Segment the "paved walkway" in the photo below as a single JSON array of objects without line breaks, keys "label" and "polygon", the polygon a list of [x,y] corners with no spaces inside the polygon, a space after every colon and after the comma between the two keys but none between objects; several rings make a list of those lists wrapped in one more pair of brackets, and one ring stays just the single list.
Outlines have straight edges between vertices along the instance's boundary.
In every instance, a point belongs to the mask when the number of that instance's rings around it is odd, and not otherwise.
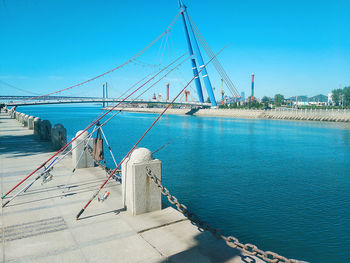
[{"label": "paved walkway", "polygon": [[[121,202],[121,185],[114,181],[108,183],[106,189],[111,192],[110,198],[103,203],[93,202],[78,221],[73,220],[76,215],[106,177],[105,173],[99,168],[80,169],[71,177],[72,164],[70,158],[66,158],[53,169],[54,180],[42,185],[39,180],[28,191],[17,198],[6,207],[1,209],[1,239],[0,262],[101,262],[105,263],[112,262],[263,262],[260,260],[243,254],[238,250],[227,247],[223,241],[216,240],[208,232],[201,232],[177,211],[172,208],[137,216],[131,216],[123,208]],[[1,193],[6,192],[52,154],[49,144],[38,140],[27,128],[23,127],[15,120],[2,113],[0,117],[0,159]],[[62,193],[64,186],[68,181],[69,189],[68,193]]]}]

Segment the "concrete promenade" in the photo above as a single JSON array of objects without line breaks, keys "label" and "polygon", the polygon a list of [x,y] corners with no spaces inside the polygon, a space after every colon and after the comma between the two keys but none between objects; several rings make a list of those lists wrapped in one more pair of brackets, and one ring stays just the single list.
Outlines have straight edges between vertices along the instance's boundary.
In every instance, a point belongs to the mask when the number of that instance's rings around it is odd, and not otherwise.
[{"label": "concrete promenade", "polygon": [[[15,199],[6,207],[1,210],[1,239],[0,262],[104,262],[259,262],[263,261],[243,253],[239,250],[228,247],[222,240],[217,240],[207,232],[202,232],[181,214],[171,207],[155,212],[133,216],[123,209],[121,194],[121,185],[115,181],[110,181],[105,188],[112,194],[103,204],[95,200],[78,221],[73,220],[77,213],[106,178],[105,172],[99,168],[89,168],[79,169],[71,178],[72,166],[71,156],[55,166],[52,172],[54,176],[53,180],[42,185],[40,180],[25,193]],[[15,119],[11,119],[6,113],[0,113],[0,159],[1,193],[6,192],[45,160],[52,154],[49,143],[41,141],[34,135],[33,131],[21,126]],[[68,181],[68,192],[62,193],[63,189]]]}]

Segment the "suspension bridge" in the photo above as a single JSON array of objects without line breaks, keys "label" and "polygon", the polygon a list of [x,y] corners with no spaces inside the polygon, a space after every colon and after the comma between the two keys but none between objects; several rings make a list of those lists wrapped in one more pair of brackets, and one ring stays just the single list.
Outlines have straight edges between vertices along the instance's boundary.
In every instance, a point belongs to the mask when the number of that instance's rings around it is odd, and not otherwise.
[{"label": "suspension bridge", "polygon": [[[72,103],[109,102],[118,102],[121,100],[115,99],[107,99],[105,95],[105,89],[103,90],[104,94],[103,98],[66,98],[58,99],[53,95],[61,94],[86,85],[98,79],[101,79],[112,73],[125,67],[130,64],[140,64],[139,57],[143,54],[155,44],[162,39],[161,48],[165,49],[165,46],[168,41],[170,32],[178,19],[182,20],[188,51],[184,54],[176,58],[166,65],[162,67],[158,64],[158,72],[149,74],[130,87],[127,91],[139,86],[145,89],[142,93],[132,100],[125,101],[125,102],[142,103],[154,103],[153,99],[146,102],[146,99],[140,100],[140,97],[153,88],[169,75],[174,73],[186,62],[190,60],[195,86],[193,94],[196,93],[198,101],[173,102],[179,104],[207,107],[209,105],[205,103],[203,92],[204,85],[209,100],[212,107],[216,107],[218,102],[215,97],[214,92],[207,68],[207,64],[205,64],[199,43],[205,51],[208,58],[212,62],[221,78],[221,82],[226,84],[226,87],[234,98],[239,99],[240,95],[236,88],[219,61],[215,54],[211,49],[196,25],[187,12],[187,8],[180,0],[178,13],[165,31],[139,52],[127,61],[103,73],[72,86],[45,94],[32,96],[13,96],[11,101],[7,101],[7,105],[12,106],[41,105],[51,104]],[[14,86],[1,80],[0,84],[22,91],[33,94],[35,93]],[[11,96],[2,96],[2,100],[7,99]],[[190,91],[184,90],[186,98]],[[155,103],[166,103],[166,101],[158,101]],[[221,102],[223,99],[223,92],[221,92]],[[96,90],[96,84],[91,88]],[[123,98],[124,93],[117,98]]]},{"label": "suspension bridge", "polygon": [[[240,262],[244,262],[248,255],[254,262],[297,262],[272,252],[259,250],[255,245],[241,243],[233,236],[225,235],[218,229],[212,227],[202,221],[164,187],[161,181],[161,170],[159,160],[154,160],[151,151],[137,148],[143,139],[162,117],[169,108],[176,104],[183,105],[207,107],[216,107],[217,103],[207,68],[212,61],[218,72],[233,96],[239,97],[239,94],[218,61],[217,57],[225,48],[216,53],[212,52],[187,12],[187,7],[179,0],[179,11],[166,30],[138,53],[127,61],[99,75],[69,87],[45,94],[9,102],[7,106],[14,106],[8,111],[10,118],[15,118],[26,127],[34,129],[34,134],[45,140],[59,140],[60,146],[56,152],[47,154],[41,158],[39,164],[31,159],[26,159],[30,168],[22,178],[17,177],[18,182],[7,181],[6,185],[7,189],[2,196],[2,209],[11,209],[14,202],[24,196],[40,194],[40,198],[47,194],[47,190],[41,190],[37,182],[42,179],[42,185],[55,178],[59,182],[51,191],[63,191],[60,197],[66,197],[70,195],[65,191],[83,183],[89,184],[89,182],[73,181],[83,177],[72,177],[76,173],[83,175],[78,169],[98,166],[102,166],[106,173],[104,178],[101,173],[94,176],[88,176],[89,180],[95,183],[86,189],[90,198],[85,194],[81,195],[86,201],[76,215],[77,224],[82,223],[83,215],[86,210],[93,207],[92,202],[96,199],[100,202],[104,202],[113,190],[114,183],[123,183],[116,186],[119,190],[114,192],[118,199],[112,199],[121,206],[114,213],[122,213],[125,209],[134,215],[147,213],[161,210],[161,194],[167,197],[169,201],[182,215],[173,217],[170,221],[163,218],[170,218],[163,213],[161,217],[161,224],[151,220],[138,221],[137,225],[146,223],[147,227],[142,227],[137,230],[137,235],[141,235],[146,232],[156,228],[163,228],[183,221],[188,220],[182,235],[188,235],[187,229],[193,231],[193,223],[201,231],[206,231],[227,244],[232,250],[226,254],[242,255]],[[54,98],[53,95],[65,92],[85,85],[124,67],[135,60],[161,38],[168,34],[178,18],[182,19],[188,51],[159,69],[156,73],[148,75],[133,85],[117,99],[105,98]],[[130,103],[154,103],[166,105],[162,111],[123,156],[118,163],[115,158],[102,128],[121,111],[112,112],[118,107]],[[67,142],[64,137],[65,132],[62,125],[56,125],[52,128],[49,121],[26,115],[16,111],[16,106],[57,104],[68,103],[96,103],[95,102],[114,103],[95,118],[71,140]],[[65,209],[65,216],[57,216],[57,210],[45,213],[52,213],[56,215],[48,219],[24,223],[31,227],[31,231],[21,231],[24,225],[19,224],[11,225],[4,229],[3,242],[36,236],[45,233],[55,233],[72,227],[66,223],[68,219]],[[162,100],[143,100],[142,96],[186,61],[190,61],[193,75],[172,99]],[[176,101],[183,95],[187,96],[191,82],[195,83],[198,102],[180,102]],[[103,148],[104,143],[112,156],[114,163],[112,168],[106,167]],[[102,235],[104,242],[113,242],[112,250],[116,249],[124,240],[115,241],[115,237]],[[78,209],[77,203],[84,199],[76,198],[74,202],[60,201],[64,208]],[[63,167],[67,167],[67,159],[71,152],[74,166],[72,170],[62,172]],[[205,64],[197,39],[201,42],[203,48],[206,49],[209,59]],[[203,85],[210,100],[210,104],[204,102]],[[108,234],[116,226],[111,224],[111,230],[101,226],[102,231]],[[126,242],[133,248],[138,236]],[[75,240],[85,233],[78,231],[79,235],[73,234]],[[95,225],[85,228],[86,232],[91,232]],[[75,245],[70,245],[80,247],[84,242],[77,241]],[[107,213],[100,210],[94,211],[100,215]],[[89,258],[89,251],[82,256]],[[101,193],[105,188],[109,188],[107,192]],[[41,223],[48,227],[40,227]],[[198,259],[199,254],[192,257]],[[138,261],[146,261],[143,257]],[[96,250],[103,249],[94,246]],[[130,236],[135,234],[130,232]]]}]

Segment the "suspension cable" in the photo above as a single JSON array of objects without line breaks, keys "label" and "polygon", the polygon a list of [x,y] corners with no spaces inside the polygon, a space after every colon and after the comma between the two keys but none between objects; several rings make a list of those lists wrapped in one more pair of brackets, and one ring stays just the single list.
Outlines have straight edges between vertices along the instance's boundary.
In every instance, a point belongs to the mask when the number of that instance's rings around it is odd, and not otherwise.
[{"label": "suspension cable", "polygon": [[[207,63],[197,74],[197,75],[192,78],[187,84],[174,98],[167,106],[159,115],[146,131],[143,134],[140,138],[128,152],[124,157],[122,160],[105,181],[99,188],[92,196],[82,209],[80,211],[77,215],[75,219],[78,220],[79,218],[90,204],[96,197],[103,188],[107,183],[114,173],[119,169],[121,165],[131,153],[138,145],[147,134],[163,115],[171,106],[180,95],[187,87],[198,75],[214,58],[211,58]],[[221,53],[227,46],[224,47],[224,48],[219,51],[215,57]]]},{"label": "suspension cable", "polygon": [[86,131],[94,125],[100,120],[122,103],[139,90],[149,82],[152,80],[172,65],[182,58],[187,52],[183,54],[183,55],[176,59],[165,67],[160,71],[132,92],[122,100],[110,109],[108,110],[104,113],[102,113],[93,121],[80,133],[69,142],[48,159],[45,161],[38,167],[24,178],[5,194],[1,197],[3,199],[15,189],[39,170],[48,162],[51,160],[78,138]]},{"label": "suspension cable", "polygon": [[[240,95],[234,84],[233,84],[231,80],[228,76],[218,59],[216,57],[213,62],[214,65],[220,75],[225,82],[227,86],[234,97],[235,96],[240,97]],[[214,53],[211,49],[210,47],[203,36],[194,22],[190,16],[190,22],[192,25],[194,29],[194,31],[201,44],[210,58],[213,57]]]},{"label": "suspension cable", "polygon": [[24,101],[36,99],[43,97],[48,96],[62,92],[82,85],[92,81],[108,74],[111,73],[116,70],[123,67],[131,62],[141,55],[161,38],[169,32],[176,22],[180,15],[180,11],[172,21],[165,31],[162,33],[144,48],[131,58],[129,60],[114,68],[99,75],[74,85],[57,91],[42,95],[34,97],[29,98],[21,101]]}]

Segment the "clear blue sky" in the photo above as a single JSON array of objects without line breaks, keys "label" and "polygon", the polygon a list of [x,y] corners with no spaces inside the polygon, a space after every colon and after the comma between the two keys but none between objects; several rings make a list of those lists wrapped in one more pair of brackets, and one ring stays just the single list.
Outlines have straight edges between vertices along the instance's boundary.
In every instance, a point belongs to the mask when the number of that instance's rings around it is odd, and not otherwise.
[{"label": "clear blue sky", "polygon": [[[265,95],[272,96],[277,93],[281,93],[285,96],[327,94],[333,89],[350,84],[350,0],[316,1],[312,0],[304,1],[297,0],[287,1],[184,0],[190,14],[215,53],[226,44],[232,44],[218,57],[239,91],[250,92],[250,75],[253,71],[256,76],[256,96],[261,97]],[[5,81],[22,89],[41,94],[67,87],[99,74],[121,63],[131,57],[149,43],[165,29],[178,12],[177,0],[132,1],[52,0],[0,0],[0,80]],[[112,95],[117,95],[154,68],[147,66],[140,67],[133,65],[64,95],[96,95],[96,90],[101,93],[100,85],[104,81],[110,82]],[[159,42],[144,56],[139,60],[151,64],[165,63],[175,56],[187,51],[182,22],[178,20],[167,42],[163,60],[159,59],[163,50]],[[177,73],[160,83],[156,91],[164,93],[164,83],[170,81],[173,95],[178,88],[192,77],[190,62],[186,62]],[[208,70],[218,98],[220,79],[212,65]],[[20,91],[7,87],[0,83],[0,95],[29,95]]]}]

